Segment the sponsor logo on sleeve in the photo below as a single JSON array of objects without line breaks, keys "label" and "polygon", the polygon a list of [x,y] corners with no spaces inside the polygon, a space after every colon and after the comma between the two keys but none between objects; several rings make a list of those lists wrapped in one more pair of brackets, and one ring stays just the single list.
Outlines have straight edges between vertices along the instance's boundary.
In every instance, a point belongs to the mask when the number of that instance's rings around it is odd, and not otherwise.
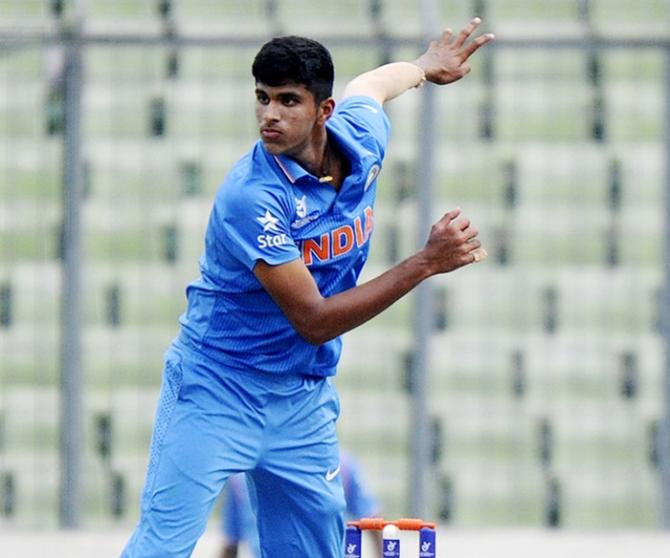
[{"label": "sponsor logo on sleeve", "polygon": [[263,216],[257,217],[257,219],[263,227],[263,232],[272,231],[278,231],[278,225],[279,219],[275,217],[267,210]]},{"label": "sponsor logo on sleeve", "polygon": [[[289,240],[287,235],[283,233],[278,234],[261,234],[257,236],[258,247],[262,248],[277,247],[286,244]],[[275,232],[279,232],[279,226],[278,228],[279,219],[271,214],[269,210],[266,210],[264,215],[256,218],[259,221],[263,228],[263,233]]]}]

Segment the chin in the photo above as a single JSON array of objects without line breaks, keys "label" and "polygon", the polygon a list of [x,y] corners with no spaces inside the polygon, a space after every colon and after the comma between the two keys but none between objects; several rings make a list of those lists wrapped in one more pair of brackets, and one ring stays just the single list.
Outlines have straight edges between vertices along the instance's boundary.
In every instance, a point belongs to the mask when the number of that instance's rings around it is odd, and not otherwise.
[{"label": "chin", "polygon": [[281,145],[275,143],[264,141],[262,140],[265,148],[267,152],[273,155],[280,155],[284,154],[285,150]]}]

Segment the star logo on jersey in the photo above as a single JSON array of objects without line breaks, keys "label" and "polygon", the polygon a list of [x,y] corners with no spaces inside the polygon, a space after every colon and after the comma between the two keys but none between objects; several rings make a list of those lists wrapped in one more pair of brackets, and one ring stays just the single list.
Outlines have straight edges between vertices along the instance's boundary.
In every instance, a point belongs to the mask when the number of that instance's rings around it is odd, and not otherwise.
[{"label": "star logo on jersey", "polygon": [[296,198],[296,213],[299,218],[304,218],[307,214],[307,208],[306,195],[303,195],[301,199]]},{"label": "star logo on jersey", "polygon": [[265,214],[260,217],[255,218],[262,224],[264,232],[271,231],[279,231],[278,226],[279,219],[275,217],[267,210],[266,210]]}]

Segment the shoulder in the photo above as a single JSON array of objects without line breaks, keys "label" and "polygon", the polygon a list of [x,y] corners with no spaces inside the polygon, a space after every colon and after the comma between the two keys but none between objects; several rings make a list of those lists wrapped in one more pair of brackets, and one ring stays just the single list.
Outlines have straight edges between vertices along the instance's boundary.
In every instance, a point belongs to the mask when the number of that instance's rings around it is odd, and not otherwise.
[{"label": "shoulder", "polygon": [[335,114],[345,114],[350,112],[365,111],[377,115],[383,115],[384,111],[383,106],[377,101],[371,97],[360,95],[355,95],[351,96],[345,97],[336,105]]},{"label": "shoulder", "polygon": [[337,106],[333,115],[328,124],[337,130],[340,134],[345,135],[373,150],[378,151],[383,156],[390,133],[390,122],[381,104],[372,98],[364,96],[351,96],[343,99]]},{"label": "shoulder", "polygon": [[350,96],[345,98],[337,104],[333,117],[334,121],[345,121],[354,125],[359,125],[362,123],[369,123],[389,125],[389,121],[382,105],[372,98],[365,96]]}]

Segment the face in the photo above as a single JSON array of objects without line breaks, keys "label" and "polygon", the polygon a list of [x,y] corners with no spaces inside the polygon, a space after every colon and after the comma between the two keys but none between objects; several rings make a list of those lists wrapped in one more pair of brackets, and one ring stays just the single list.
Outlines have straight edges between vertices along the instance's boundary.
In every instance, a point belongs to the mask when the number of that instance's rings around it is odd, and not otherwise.
[{"label": "face", "polygon": [[315,136],[315,131],[322,127],[332,111],[332,99],[328,99],[317,105],[313,95],[304,85],[291,83],[279,86],[270,86],[260,83],[256,83],[256,116],[259,127],[261,138],[268,152],[274,155],[284,154],[300,158],[300,154],[306,150]]}]

